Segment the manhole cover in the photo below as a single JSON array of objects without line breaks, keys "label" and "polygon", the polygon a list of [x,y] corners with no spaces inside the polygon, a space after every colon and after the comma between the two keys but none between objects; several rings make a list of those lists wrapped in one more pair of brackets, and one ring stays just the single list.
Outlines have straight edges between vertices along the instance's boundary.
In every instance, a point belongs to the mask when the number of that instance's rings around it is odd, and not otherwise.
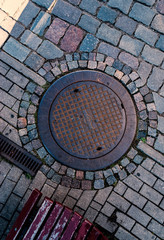
[{"label": "manhole cover", "polygon": [[38,121],[39,132],[44,145],[51,155],[63,164],[77,169],[86,170],[95,170],[104,168],[110,165],[119,159],[129,148],[135,136],[137,122],[135,108],[132,100],[128,92],[123,85],[113,78],[105,74],[94,71],[80,71],[71,73],[57,80],[46,92],[39,106]]}]

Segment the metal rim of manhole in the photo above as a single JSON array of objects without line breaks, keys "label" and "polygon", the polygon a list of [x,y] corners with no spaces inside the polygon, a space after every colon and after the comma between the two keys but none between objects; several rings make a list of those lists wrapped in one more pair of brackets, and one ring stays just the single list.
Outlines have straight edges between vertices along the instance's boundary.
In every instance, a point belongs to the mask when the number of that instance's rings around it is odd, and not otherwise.
[{"label": "metal rim of manhole", "polygon": [[96,71],[83,70],[67,74],[56,81],[51,85],[44,95],[39,106],[38,115],[38,128],[41,139],[45,147],[52,156],[61,163],[72,168],[86,171],[87,170],[97,170],[109,167],[112,164],[117,161],[127,152],[133,141],[136,133],[137,123],[137,119],[135,107],[132,99],[126,88],[117,80],[106,74]]}]

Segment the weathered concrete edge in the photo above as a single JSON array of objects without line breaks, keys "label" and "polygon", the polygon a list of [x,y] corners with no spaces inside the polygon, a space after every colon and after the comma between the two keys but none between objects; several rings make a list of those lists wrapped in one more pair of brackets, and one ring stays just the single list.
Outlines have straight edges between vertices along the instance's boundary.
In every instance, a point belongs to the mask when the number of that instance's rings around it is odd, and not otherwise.
[{"label": "weathered concrete edge", "polygon": [[16,70],[32,80],[36,83],[40,85],[41,86],[45,85],[46,83],[45,79],[37,74],[33,71],[25,66],[21,63],[6,53],[2,51],[0,53],[0,60],[4,61],[5,63],[9,65]]},{"label": "weathered concrete edge", "polygon": [[138,149],[142,151],[147,155],[155,160],[159,163],[164,166],[164,156],[162,154],[155,150],[151,147],[145,143],[144,144],[141,140],[137,146]]}]

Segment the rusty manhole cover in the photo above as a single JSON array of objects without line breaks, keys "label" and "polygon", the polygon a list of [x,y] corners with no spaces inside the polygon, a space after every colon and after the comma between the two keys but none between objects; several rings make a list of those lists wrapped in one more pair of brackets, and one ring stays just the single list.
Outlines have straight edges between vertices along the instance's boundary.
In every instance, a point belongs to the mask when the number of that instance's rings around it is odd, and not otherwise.
[{"label": "rusty manhole cover", "polygon": [[130,146],[134,138],[136,131],[136,124],[137,124],[135,108],[130,95],[123,85],[112,77],[102,73],[94,71],[80,71],[71,73],[57,80],[46,92],[39,106],[38,121],[39,132],[44,145],[51,155],[63,164],[76,169],[87,170],[98,170],[109,166],[123,156]]}]

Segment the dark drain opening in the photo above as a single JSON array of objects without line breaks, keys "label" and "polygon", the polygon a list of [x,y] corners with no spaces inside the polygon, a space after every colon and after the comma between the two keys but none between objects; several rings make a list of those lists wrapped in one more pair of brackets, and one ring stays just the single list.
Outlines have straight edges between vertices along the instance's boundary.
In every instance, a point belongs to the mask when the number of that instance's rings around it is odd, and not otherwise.
[{"label": "dark drain opening", "polygon": [[102,149],[102,147],[97,147],[97,151],[103,150]]},{"label": "dark drain opening", "polygon": [[35,175],[42,164],[42,162],[35,157],[34,156],[23,149],[4,136],[0,134],[0,155],[8,160],[20,168],[24,171],[28,173],[32,176],[34,176]]}]

